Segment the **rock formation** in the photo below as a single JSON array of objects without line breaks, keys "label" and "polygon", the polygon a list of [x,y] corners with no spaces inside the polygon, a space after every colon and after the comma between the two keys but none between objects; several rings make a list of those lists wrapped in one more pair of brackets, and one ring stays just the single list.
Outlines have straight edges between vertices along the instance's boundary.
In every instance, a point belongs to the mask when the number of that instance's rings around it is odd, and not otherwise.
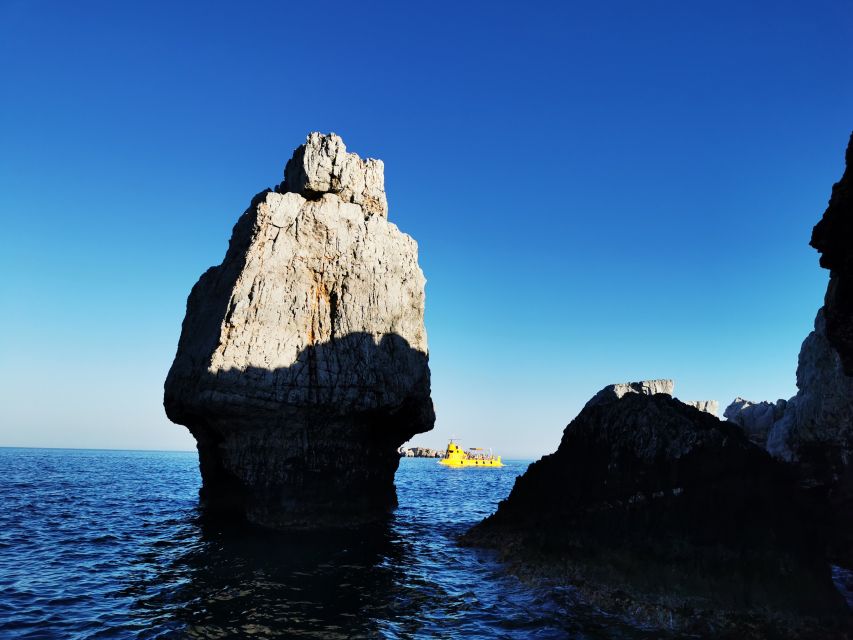
[{"label": "rock formation", "polygon": [[820,265],[830,270],[830,279],[825,298],[825,307],[818,311],[814,330],[802,343],[796,374],[798,392],[792,399],[771,404],[766,402],[754,404],[739,398],[726,409],[725,415],[731,422],[741,425],[754,440],[762,444],[773,456],[796,465],[803,486],[809,488],[816,501],[825,507],[823,518],[826,528],[835,532],[832,554],[836,561],[853,567],[853,417],[853,307],[853,187],[851,175],[852,138],[847,150],[847,167],[841,180],[834,185],[828,208],[813,231],[811,244],[822,253]]},{"label": "rock formation", "polygon": [[397,503],[392,478],[399,462],[398,447],[414,435],[431,429],[434,421],[424,324],[424,277],[417,263],[417,243],[388,222],[382,162],[347,153],[339,136],[312,133],[286,165],[284,182],[274,191],[260,192],[236,224],[223,264],[206,271],[191,291],[176,356],[166,381],[164,403],[169,419],[187,426],[197,440],[202,478],[201,501],[211,509],[241,512],[252,522],[274,527],[306,527],[341,525],[375,519]]},{"label": "rock formation", "polygon": [[806,462],[815,455],[819,455],[823,461],[811,460],[817,474],[828,472],[832,469],[840,470],[853,453],[853,377],[845,376],[840,356],[830,343],[826,335],[823,309],[818,311],[815,323],[815,330],[806,338],[801,348],[797,370],[798,393],[785,404],[781,414],[771,427],[766,444],[771,454],[788,461]]},{"label": "rock formation", "polygon": [[443,451],[433,449],[425,447],[413,447],[411,448],[400,448],[399,453],[400,457],[431,458],[439,458],[443,457],[444,453]]},{"label": "rock formation", "polygon": [[716,417],[719,412],[719,402],[716,400],[696,400],[692,401],[680,400],[685,404],[693,407],[699,410],[710,414]]},{"label": "rock formation", "polygon": [[494,514],[463,536],[464,543],[494,547],[524,572],[566,580],[608,607],[618,600],[634,611],[645,608],[662,611],[663,618],[684,616],[684,624],[699,624],[705,611],[708,627],[693,630],[703,634],[730,615],[810,616],[843,612],[842,600],[835,591],[817,534],[809,529],[808,503],[789,469],[749,441],[739,428],[662,394],[626,393],[619,397],[610,387],[590,402],[566,428],[557,451],[532,464]]},{"label": "rock formation", "polygon": [[342,139],[336,135],[324,135],[316,132],[309,135],[305,144],[298,148],[285,166],[285,179],[280,191],[298,193],[311,200],[327,193],[336,194],[342,202],[358,204],[366,215],[376,215],[387,218],[387,201],[384,189],[384,163],[379,159],[363,159],[353,153],[348,153]]},{"label": "rock formation", "polygon": [[846,376],[853,376],[853,134],[846,150],[846,168],[840,181],[833,186],[829,204],[822,218],[814,228],[810,244],[821,253],[820,266],[830,270],[830,280],[825,297],[826,338],[839,354]]},{"label": "rock formation", "polygon": [[[675,383],[672,379],[655,379],[635,382],[621,383],[606,386],[587,402],[586,407],[620,398],[627,394],[633,393],[646,395],[661,394],[673,395]],[[684,404],[716,416],[719,409],[719,403],[715,400],[682,401]]]},{"label": "rock formation", "polygon": [[670,379],[656,379],[636,382],[620,383],[606,386],[588,401],[584,408],[601,403],[609,402],[620,398],[627,394],[637,394],[650,395],[660,393],[672,395],[674,388],[674,381]]},{"label": "rock formation", "polygon": [[725,410],[724,417],[729,421],[740,426],[751,440],[760,446],[766,447],[769,434],[775,422],[781,419],[788,401],[781,399],[774,403],[764,401],[755,403],[738,396]]}]

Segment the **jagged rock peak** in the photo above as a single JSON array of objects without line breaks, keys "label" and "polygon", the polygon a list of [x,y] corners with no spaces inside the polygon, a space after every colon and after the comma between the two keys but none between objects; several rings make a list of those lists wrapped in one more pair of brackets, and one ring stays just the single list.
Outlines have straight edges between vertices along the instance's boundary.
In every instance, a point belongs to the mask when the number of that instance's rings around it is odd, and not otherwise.
[{"label": "jagged rock peak", "polygon": [[714,416],[718,416],[719,410],[719,402],[716,400],[690,400],[692,401],[681,400],[684,404],[691,406],[703,412],[708,413]]},{"label": "jagged rock peak", "polygon": [[284,173],[285,179],[278,191],[297,193],[309,199],[315,199],[325,193],[337,194],[344,202],[357,204],[363,209],[365,216],[376,215],[387,217],[388,208],[384,185],[384,163],[377,159],[361,159],[356,153],[348,153],[341,137],[333,133],[327,134],[315,132],[308,135],[305,143],[296,149],[291,159],[287,162]]},{"label": "jagged rock peak", "polygon": [[621,383],[609,385],[600,390],[585,406],[585,408],[600,404],[617,400],[630,393],[636,393],[644,395],[652,395],[661,393],[671,395],[673,394],[674,386],[674,381],[670,379],[656,379],[634,382]]}]

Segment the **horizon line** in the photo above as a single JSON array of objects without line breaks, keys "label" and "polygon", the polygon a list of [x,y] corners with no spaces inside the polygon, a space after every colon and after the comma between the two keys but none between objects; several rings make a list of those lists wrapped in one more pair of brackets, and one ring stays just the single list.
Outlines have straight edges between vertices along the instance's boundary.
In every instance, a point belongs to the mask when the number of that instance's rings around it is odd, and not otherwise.
[{"label": "horizon line", "polygon": [[0,445],[0,449],[34,449],[57,450],[82,451],[114,451],[137,452],[188,453],[197,453],[197,449],[145,449],[143,448],[137,449],[106,447],[74,447],[52,446],[38,446],[16,445]]}]

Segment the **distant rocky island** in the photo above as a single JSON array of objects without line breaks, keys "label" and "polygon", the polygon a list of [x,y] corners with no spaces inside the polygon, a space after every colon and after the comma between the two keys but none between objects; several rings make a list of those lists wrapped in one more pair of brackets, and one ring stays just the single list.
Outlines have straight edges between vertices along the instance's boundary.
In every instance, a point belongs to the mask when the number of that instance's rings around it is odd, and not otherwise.
[{"label": "distant rocky island", "polygon": [[413,447],[409,448],[400,448],[398,451],[400,457],[430,458],[441,458],[444,454],[444,450],[438,450],[425,447]]},{"label": "distant rocky island", "polygon": [[664,627],[698,635],[737,638],[793,637],[800,638],[851,637],[851,614],[832,582],[831,563],[853,568],[853,184],[853,140],[851,136],[844,175],[833,188],[829,206],[813,232],[811,244],[822,253],[821,264],[832,271],[823,309],[818,311],[814,332],[804,340],[797,370],[798,394],[789,400],[757,403],[738,398],[725,409],[726,422],[698,409],[711,409],[709,403],[684,403],[672,397],[672,382],[658,380],[612,385],[598,392],[564,431],[558,450],[531,465],[496,512],[461,537],[464,544],[497,548],[512,569],[531,579],[571,584],[598,606]]},{"label": "distant rocky island", "polygon": [[425,278],[418,264],[416,242],[388,221],[383,162],[348,153],[340,136],[312,133],[287,162],[282,184],[257,194],[235,225],[225,260],[203,274],[189,295],[177,353],[165,383],[164,406],[169,419],[188,428],[197,441],[202,479],[201,498],[207,512],[235,514],[261,525],[279,528],[309,528],[348,525],[380,518],[396,505],[394,474],[399,463],[398,448],[413,436],[431,430],[435,419],[430,392],[427,340],[423,319]]}]

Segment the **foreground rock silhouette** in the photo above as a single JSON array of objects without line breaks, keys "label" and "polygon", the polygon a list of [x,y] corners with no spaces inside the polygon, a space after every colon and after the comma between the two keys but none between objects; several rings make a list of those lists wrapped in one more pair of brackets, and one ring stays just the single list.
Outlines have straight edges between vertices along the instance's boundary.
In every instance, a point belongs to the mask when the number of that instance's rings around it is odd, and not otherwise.
[{"label": "foreground rock silhouette", "polygon": [[653,389],[662,385],[634,383],[635,391],[619,395],[617,384],[598,393],[566,428],[557,451],[532,464],[493,514],[462,537],[464,543],[495,548],[524,575],[571,583],[603,608],[627,611],[656,623],[702,634],[740,628],[737,621],[750,620],[768,634],[775,620],[782,620],[781,628],[801,629],[812,624],[824,629],[847,624],[844,602],[834,588],[820,535],[810,527],[811,505],[790,470],[748,439],[741,429]]},{"label": "foreground rock silhouette", "polygon": [[801,484],[820,508],[815,518],[828,533],[830,554],[834,561],[853,569],[853,427],[853,274],[853,168],[853,136],[846,153],[846,168],[840,181],[834,185],[828,207],[812,233],[811,245],[822,253],[820,264],[831,271],[824,306],[817,313],[813,330],[802,343],[796,371],[797,394],[786,401],[752,403],[739,397],[725,410],[725,417],[743,427],[752,438],[777,458],[790,463],[799,475]]},{"label": "foreground rock silhouette", "polygon": [[259,193],[235,226],[225,260],[202,275],[190,294],[177,352],[165,384],[164,406],[170,420],[188,427],[198,444],[202,481],[201,498],[209,513],[241,514],[254,523],[277,528],[310,528],[349,525],[378,519],[397,503],[393,480],[399,462],[398,447],[414,435],[431,429],[435,420],[431,398],[426,335],[423,322],[425,279],[417,263],[417,243],[388,221],[382,161],[362,159],[348,152],[339,136],[312,133],[287,164],[284,181],[276,190]]}]

